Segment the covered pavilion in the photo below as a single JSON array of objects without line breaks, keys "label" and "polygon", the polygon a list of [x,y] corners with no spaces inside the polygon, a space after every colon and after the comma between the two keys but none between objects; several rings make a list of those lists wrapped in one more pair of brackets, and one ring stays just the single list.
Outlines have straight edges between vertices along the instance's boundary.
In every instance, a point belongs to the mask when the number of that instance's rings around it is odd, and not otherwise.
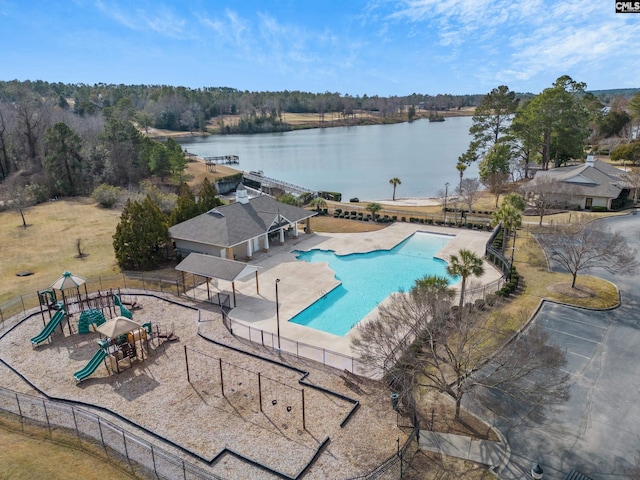
[{"label": "covered pavilion", "polygon": [[209,283],[211,279],[223,280],[231,283],[233,300],[233,307],[237,307],[236,296],[235,281],[243,279],[253,274],[255,275],[256,287],[257,294],[259,294],[258,267],[241,262],[198,253],[191,253],[174,268],[182,273],[183,284],[185,284],[184,274],[189,273],[206,278],[207,298],[211,302],[211,293]]}]

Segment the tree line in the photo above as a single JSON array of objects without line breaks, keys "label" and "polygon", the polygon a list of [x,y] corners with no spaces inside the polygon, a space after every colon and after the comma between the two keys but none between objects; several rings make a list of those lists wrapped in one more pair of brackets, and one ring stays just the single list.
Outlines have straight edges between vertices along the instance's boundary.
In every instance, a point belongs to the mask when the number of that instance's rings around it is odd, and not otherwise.
[{"label": "tree line", "polygon": [[[500,195],[510,190],[508,186],[531,178],[532,169],[545,170],[584,160],[587,150],[595,153],[607,151],[613,160],[627,160],[635,164],[640,162],[640,94],[635,90],[623,91],[627,96],[608,97],[598,97],[586,90],[586,84],[565,75],[558,78],[551,86],[531,98],[522,98],[504,85],[495,88],[484,96],[475,111],[469,132],[472,138],[468,148],[458,159],[456,168],[460,176],[460,183],[457,188],[458,198],[468,197],[474,193],[479,185],[470,183],[475,179],[463,179],[464,170],[474,162],[478,162],[479,180],[495,197],[497,209]],[[605,106],[604,98],[610,102]]]}]

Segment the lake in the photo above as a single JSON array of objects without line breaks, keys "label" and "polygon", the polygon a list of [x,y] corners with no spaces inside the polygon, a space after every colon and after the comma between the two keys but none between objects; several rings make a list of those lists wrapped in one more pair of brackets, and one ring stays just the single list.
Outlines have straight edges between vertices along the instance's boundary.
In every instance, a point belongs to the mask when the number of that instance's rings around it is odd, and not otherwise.
[{"label": "lake", "polygon": [[[246,171],[263,171],[264,175],[313,190],[341,192],[344,200],[357,196],[361,201],[390,199],[394,191],[388,180],[397,176],[402,182],[396,189],[396,198],[435,197],[437,191],[445,188],[445,183],[450,182],[450,191],[459,183],[459,174],[455,167],[459,156],[467,149],[470,139],[468,131],[472,121],[472,117],[452,117],[443,122],[429,122],[425,119],[410,123],[301,130],[291,132],[249,135],[219,135],[181,140],[180,144],[190,152],[200,157],[226,155],[239,155],[240,163],[236,168]],[[465,171],[465,177],[477,177],[477,166],[473,165]]]}]

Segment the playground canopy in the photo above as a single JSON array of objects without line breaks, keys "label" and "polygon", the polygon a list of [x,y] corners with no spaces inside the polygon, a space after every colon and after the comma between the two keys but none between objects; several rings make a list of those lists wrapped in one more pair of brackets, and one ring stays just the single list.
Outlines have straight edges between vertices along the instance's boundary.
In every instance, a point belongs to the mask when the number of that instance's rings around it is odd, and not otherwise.
[{"label": "playground canopy", "polygon": [[119,316],[108,321],[96,328],[96,331],[108,337],[113,338],[123,335],[137,329],[141,328],[141,325],[125,317]]},{"label": "playground canopy", "polygon": [[77,275],[73,275],[70,271],[65,271],[61,277],[51,284],[51,289],[62,290],[73,288],[77,288],[81,285],[86,284],[86,279]]}]

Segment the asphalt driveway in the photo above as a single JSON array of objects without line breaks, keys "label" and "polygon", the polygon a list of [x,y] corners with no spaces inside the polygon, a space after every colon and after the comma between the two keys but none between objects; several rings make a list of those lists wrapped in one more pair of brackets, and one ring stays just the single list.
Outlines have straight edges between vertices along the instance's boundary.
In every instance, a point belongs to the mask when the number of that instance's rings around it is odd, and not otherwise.
[{"label": "asphalt driveway", "polygon": [[[544,468],[544,479],[563,479],[572,468],[597,480],[621,479],[633,462],[640,447],[640,294],[637,283],[640,274],[619,276],[599,270],[590,273],[607,279],[617,284],[621,292],[622,306],[610,311],[590,311],[547,302],[532,322],[542,326],[567,353],[566,372],[570,374],[572,383],[569,401],[540,417],[533,412],[521,411],[514,407],[500,415],[482,413],[500,429],[509,442],[512,454],[510,465],[501,472],[501,477],[507,479],[530,478],[531,465],[538,463]],[[640,214],[602,220],[626,237],[630,247],[640,249]]]}]

